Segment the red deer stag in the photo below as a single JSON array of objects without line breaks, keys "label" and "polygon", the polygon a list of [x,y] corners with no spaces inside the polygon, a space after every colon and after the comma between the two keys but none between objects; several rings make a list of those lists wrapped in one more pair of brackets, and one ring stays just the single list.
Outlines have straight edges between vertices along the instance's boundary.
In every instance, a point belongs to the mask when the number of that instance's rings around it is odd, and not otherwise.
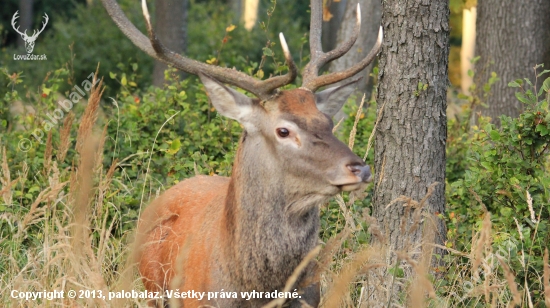
[{"label": "red deer stag", "polygon": [[[260,307],[270,300],[265,298],[241,299],[241,292],[266,292],[281,291],[294,270],[308,253],[318,245],[319,218],[319,206],[341,191],[352,191],[362,188],[371,178],[370,168],[343,143],[332,134],[333,123],[331,118],[342,106],[355,86],[356,80],[315,93],[321,87],[335,83],[355,75],[375,58],[382,40],[382,29],[375,45],[365,59],[344,71],[319,76],[318,72],[323,65],[343,55],[351,48],[359,34],[360,24],[360,10],[357,6],[357,23],[352,37],[335,50],[325,53],[321,49],[321,30],[322,0],[311,0],[311,23],[310,38],[311,60],[304,70],[302,88],[284,91],[277,90],[295,79],[297,71],[282,33],[279,38],[290,71],[285,75],[259,80],[233,69],[214,66],[192,60],[170,51],[159,42],[152,28],[145,0],[142,3],[149,38],[142,34],[126,17],[114,0],[101,0],[108,13],[117,25],[134,44],[149,55],[178,69],[199,76],[213,105],[220,114],[240,122],[244,128],[230,178],[215,176],[198,176],[181,182],[168,190],[147,207],[142,216],[138,228],[138,239],[141,238],[136,261],[147,290],[168,294],[170,290],[206,292],[203,298],[182,298],[183,307],[211,306],[227,308]],[[314,277],[314,266],[310,264],[296,282],[294,287],[300,290],[301,298],[289,302],[290,307],[301,307],[304,302],[316,308],[320,300],[319,284]],[[208,298],[208,292],[236,292],[238,298]],[[256,99],[250,98],[223,84],[233,85],[256,95]]]}]

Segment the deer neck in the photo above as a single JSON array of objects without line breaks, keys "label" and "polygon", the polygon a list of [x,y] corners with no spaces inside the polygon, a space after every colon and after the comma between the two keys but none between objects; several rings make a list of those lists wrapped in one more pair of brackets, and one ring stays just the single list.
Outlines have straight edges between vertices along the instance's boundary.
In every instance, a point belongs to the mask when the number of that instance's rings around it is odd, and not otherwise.
[{"label": "deer neck", "polygon": [[[243,277],[241,283],[245,287],[262,287],[267,288],[276,287],[280,284],[284,285],[285,280],[277,281],[276,277],[288,277],[307,253],[318,244],[319,219],[318,206],[309,204],[311,198],[300,196],[291,188],[286,187],[287,183],[278,164],[269,160],[270,155],[264,153],[269,147],[261,137],[249,138],[244,131],[235,160],[224,211],[225,230],[228,237],[225,252],[230,255],[228,259],[234,261],[233,270],[237,269],[240,273],[234,277]],[[299,213],[289,210],[289,206],[300,204],[301,199],[308,204]]]}]

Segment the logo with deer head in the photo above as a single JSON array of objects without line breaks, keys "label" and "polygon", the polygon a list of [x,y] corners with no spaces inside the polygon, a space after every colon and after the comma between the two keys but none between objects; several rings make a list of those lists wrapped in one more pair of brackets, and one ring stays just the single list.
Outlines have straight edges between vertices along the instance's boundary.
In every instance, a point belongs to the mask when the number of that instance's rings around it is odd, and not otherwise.
[{"label": "logo with deer head", "polygon": [[35,42],[38,36],[45,28],[49,20],[48,14],[44,13],[44,17],[43,15],[44,21],[42,23],[42,27],[37,33],[37,30],[33,30],[33,34],[30,36],[26,35],[27,29],[23,32],[19,31],[19,26],[16,27],[16,19],[19,18],[19,14],[17,10],[16,12],[13,16],[11,23],[13,28],[16,32],[20,34],[25,43],[25,47],[28,54],[32,53],[33,50],[35,45]]}]

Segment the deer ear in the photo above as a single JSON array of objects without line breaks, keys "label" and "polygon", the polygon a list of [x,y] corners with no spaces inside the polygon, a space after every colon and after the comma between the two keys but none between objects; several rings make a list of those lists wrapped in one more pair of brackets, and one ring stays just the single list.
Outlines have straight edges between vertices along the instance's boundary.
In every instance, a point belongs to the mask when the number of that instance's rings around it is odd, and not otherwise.
[{"label": "deer ear", "polygon": [[226,117],[237,120],[237,121],[246,126],[250,121],[252,114],[253,100],[245,95],[199,72],[199,76],[213,105],[219,113]]},{"label": "deer ear", "polygon": [[320,111],[329,116],[332,117],[341,109],[343,105],[347,100],[350,94],[354,91],[356,84],[361,78],[358,78],[342,85],[334,87],[329,88],[318,93],[316,93],[316,101],[317,107]]}]

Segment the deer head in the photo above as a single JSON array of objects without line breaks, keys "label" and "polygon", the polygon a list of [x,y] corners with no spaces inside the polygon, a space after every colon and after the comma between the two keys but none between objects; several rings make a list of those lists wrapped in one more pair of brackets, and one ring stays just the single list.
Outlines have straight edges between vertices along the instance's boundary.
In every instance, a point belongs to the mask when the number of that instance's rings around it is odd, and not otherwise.
[{"label": "deer head", "polygon": [[45,28],[49,20],[49,17],[45,12],[43,18],[46,20],[42,22],[42,27],[37,33],[37,30],[33,30],[33,34],[29,37],[26,33],[27,29],[23,32],[19,31],[19,26],[16,27],[16,19],[19,18],[18,11],[16,11],[16,12],[13,16],[11,22],[13,28],[16,32],[20,34],[25,43],[25,47],[28,54],[32,53],[33,50],[35,45],[35,42],[38,36]]}]

